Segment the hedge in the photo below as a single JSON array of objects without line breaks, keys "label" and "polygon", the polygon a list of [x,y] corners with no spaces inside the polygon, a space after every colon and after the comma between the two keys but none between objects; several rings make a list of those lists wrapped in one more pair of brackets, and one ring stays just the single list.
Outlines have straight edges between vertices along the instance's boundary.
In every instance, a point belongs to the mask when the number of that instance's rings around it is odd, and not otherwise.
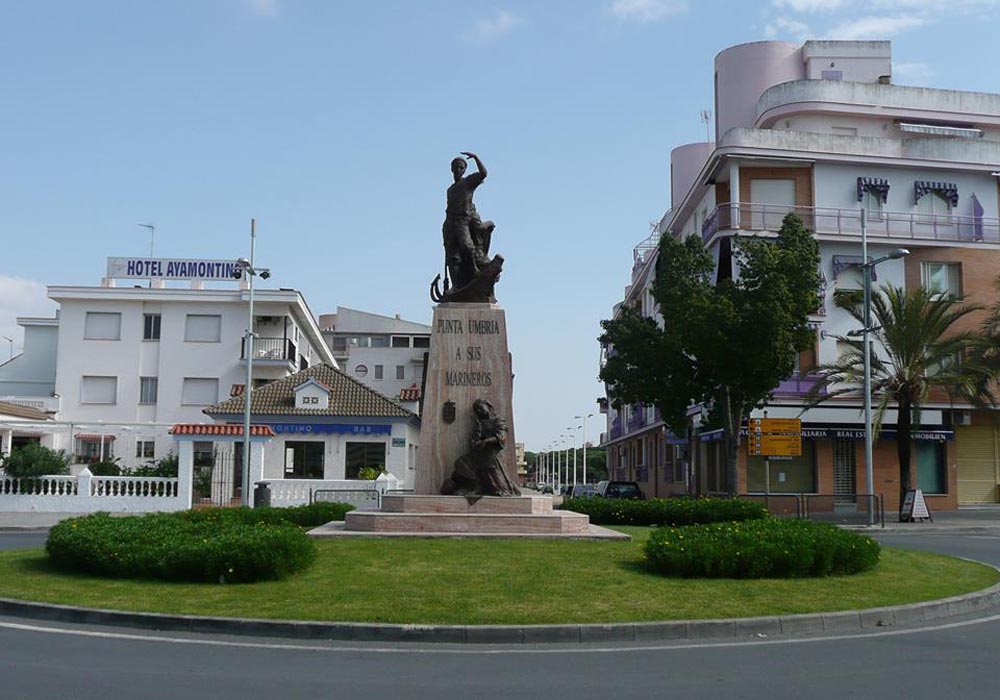
[{"label": "hedge", "polygon": [[769,518],[764,520],[661,528],[652,533],[644,546],[646,562],[652,571],[667,576],[687,578],[795,578],[854,574],[873,568],[879,561],[881,546],[871,538],[824,523]]},{"label": "hedge", "polygon": [[747,500],[706,498],[681,498],[636,500],[590,497],[564,500],[560,508],[589,515],[591,523],[598,525],[668,525],[673,526],[759,519],[770,517],[762,504]]},{"label": "hedge", "polygon": [[52,564],[65,571],[117,578],[132,578],[198,582],[243,583],[284,578],[311,565],[316,556],[315,545],[300,527],[287,522],[265,522],[251,523],[237,510],[214,509],[206,511],[115,517],[102,513],[62,521],[51,529],[46,545],[46,551]]},{"label": "hedge", "polygon": [[192,522],[208,519],[217,521],[221,519],[237,521],[249,525],[262,523],[267,524],[289,523],[302,527],[316,527],[332,521],[344,520],[345,513],[355,509],[353,505],[333,502],[319,502],[314,504],[288,507],[262,507],[214,508],[186,511],[180,516]]}]

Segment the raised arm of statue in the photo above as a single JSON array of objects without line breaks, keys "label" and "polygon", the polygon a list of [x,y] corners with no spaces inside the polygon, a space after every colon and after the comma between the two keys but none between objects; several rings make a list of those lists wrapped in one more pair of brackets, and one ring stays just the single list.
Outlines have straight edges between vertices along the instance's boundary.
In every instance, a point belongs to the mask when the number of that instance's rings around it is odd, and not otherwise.
[{"label": "raised arm of statue", "polygon": [[480,159],[475,153],[469,152],[461,152],[461,155],[466,156],[466,158],[471,158],[475,163],[477,168],[477,172],[481,175],[481,179],[485,179],[488,174],[486,168]]}]

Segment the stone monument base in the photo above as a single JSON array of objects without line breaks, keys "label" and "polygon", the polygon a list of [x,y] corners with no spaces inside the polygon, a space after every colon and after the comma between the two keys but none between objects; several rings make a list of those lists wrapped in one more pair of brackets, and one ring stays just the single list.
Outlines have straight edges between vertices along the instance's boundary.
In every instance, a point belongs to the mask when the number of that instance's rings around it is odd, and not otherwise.
[{"label": "stone monument base", "polygon": [[331,523],[311,531],[309,535],[315,537],[346,535],[496,537],[560,537],[578,539],[630,539],[627,535],[591,525],[588,516],[570,511],[554,510],[550,496],[486,497],[400,495],[386,495],[379,511],[352,511],[346,514],[344,523]]}]

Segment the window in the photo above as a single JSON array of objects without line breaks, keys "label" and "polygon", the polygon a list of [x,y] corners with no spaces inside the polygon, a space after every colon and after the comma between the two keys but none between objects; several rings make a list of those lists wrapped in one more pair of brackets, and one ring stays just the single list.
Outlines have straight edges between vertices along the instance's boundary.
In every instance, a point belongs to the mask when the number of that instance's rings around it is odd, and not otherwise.
[{"label": "window", "polygon": [[78,462],[88,462],[92,463],[113,458],[113,439],[109,436],[105,436],[102,446],[102,440],[100,436],[85,436],[76,439],[74,453]]},{"label": "window", "polygon": [[193,465],[200,467],[210,466],[214,465],[215,458],[214,443],[210,442],[199,442],[197,441],[193,443]]},{"label": "window", "polygon": [[382,470],[385,466],[385,444],[370,442],[348,442],[346,448],[345,475],[347,479],[356,479],[361,467],[374,467]]},{"label": "window", "polygon": [[949,201],[937,191],[932,191],[925,194],[918,200],[917,205],[918,213],[928,218],[945,217],[951,215],[951,205]]},{"label": "window", "polygon": [[81,379],[81,387],[80,402],[84,404],[116,404],[117,400],[117,377],[113,376],[83,376]]},{"label": "window", "polygon": [[336,337],[335,335],[330,342],[330,346],[333,351],[345,351],[347,347],[347,338],[342,336]]},{"label": "window", "polygon": [[143,340],[160,340],[161,318],[161,314],[144,314],[144,323]]},{"label": "window", "polygon": [[874,190],[869,189],[864,192],[863,199],[863,206],[867,211],[869,219],[878,220],[882,218],[883,204],[881,194]]},{"label": "window", "polygon": [[958,297],[961,293],[961,263],[929,262],[922,262],[921,267],[921,284],[929,291],[936,295]]},{"label": "window", "polygon": [[367,376],[368,370],[367,366],[363,364],[360,364],[355,367],[355,373],[358,377],[363,378]]},{"label": "window", "polygon": [[139,404],[155,404],[157,401],[158,385],[158,377],[140,377],[140,391]]},{"label": "window", "polygon": [[417,348],[429,348],[430,344],[430,336],[419,336],[417,337],[413,337],[412,342],[412,347]]},{"label": "window", "polygon": [[388,336],[372,336],[370,339],[370,347],[377,348],[386,348],[390,346],[390,342]]},{"label": "window", "polygon": [[221,342],[221,315],[207,315],[189,314],[186,316],[185,333],[185,342]]},{"label": "window", "polygon": [[785,460],[770,460],[769,470],[765,468],[765,458],[761,456],[747,456],[747,492],[752,493],[761,493],[765,491],[765,472],[770,477],[769,489],[771,493],[815,493],[817,484],[815,446],[812,439],[802,439],[802,455]]},{"label": "window", "polygon": [[914,442],[916,449],[917,477],[917,487],[927,494],[942,494],[947,492],[946,461],[946,447],[944,442],[918,440]]},{"label": "window", "polygon": [[151,440],[137,440],[136,445],[136,458],[151,459],[155,457],[155,441]]},{"label": "window", "polygon": [[286,441],[285,446],[285,478],[320,479],[324,478],[324,456],[325,442]]},{"label": "window", "polygon": [[101,340],[120,340],[121,320],[121,313],[87,312],[85,316],[85,320],[84,339]]},{"label": "window", "polygon": [[393,348],[410,348],[410,338],[407,336],[393,336],[392,339],[392,344],[391,342]]},{"label": "window", "polygon": [[211,405],[217,403],[218,399],[218,379],[212,378],[183,378],[181,405]]},{"label": "window", "polygon": [[383,365],[374,365],[374,380],[383,380]]},{"label": "window", "polygon": [[396,379],[401,380],[405,379],[405,365],[396,365]]}]

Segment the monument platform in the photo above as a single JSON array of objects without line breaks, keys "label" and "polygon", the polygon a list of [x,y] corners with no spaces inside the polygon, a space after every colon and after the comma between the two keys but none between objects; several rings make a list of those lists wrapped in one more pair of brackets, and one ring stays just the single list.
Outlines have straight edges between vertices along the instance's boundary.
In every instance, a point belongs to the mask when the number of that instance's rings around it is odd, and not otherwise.
[{"label": "monument platform", "polygon": [[490,497],[392,495],[384,497],[380,511],[352,511],[346,514],[344,523],[330,523],[309,532],[312,537],[361,535],[433,537],[437,536],[468,537],[550,537],[576,539],[607,539],[626,540],[630,538],[622,533],[591,525],[588,516],[574,512],[553,510],[551,496]]}]

